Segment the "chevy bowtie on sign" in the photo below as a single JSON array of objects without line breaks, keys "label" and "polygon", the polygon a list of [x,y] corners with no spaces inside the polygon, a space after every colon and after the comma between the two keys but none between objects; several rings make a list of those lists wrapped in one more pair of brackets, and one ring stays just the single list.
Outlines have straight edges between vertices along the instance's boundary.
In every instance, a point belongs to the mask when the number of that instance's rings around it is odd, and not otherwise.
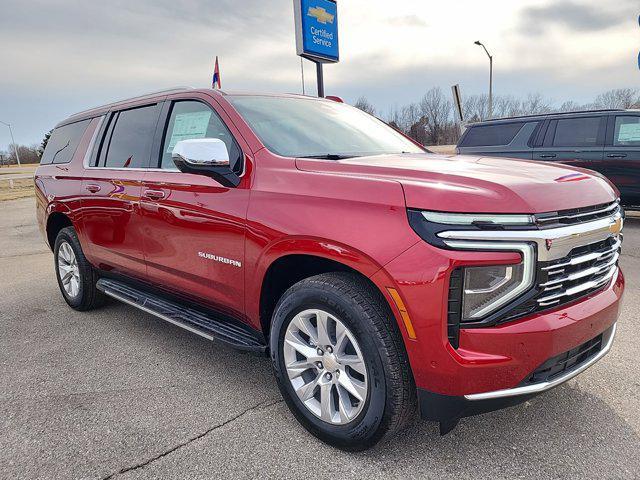
[{"label": "chevy bowtie on sign", "polygon": [[338,27],[337,2],[333,0],[294,0],[297,54],[301,56],[317,62],[332,63],[339,61]]}]

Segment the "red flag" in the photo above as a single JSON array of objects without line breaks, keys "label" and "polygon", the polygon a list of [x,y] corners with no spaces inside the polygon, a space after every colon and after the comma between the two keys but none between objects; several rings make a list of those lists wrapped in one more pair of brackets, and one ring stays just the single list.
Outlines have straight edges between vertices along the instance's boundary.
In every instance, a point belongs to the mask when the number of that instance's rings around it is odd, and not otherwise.
[{"label": "red flag", "polygon": [[218,57],[216,56],[215,64],[212,82],[212,88],[215,89],[217,83],[217,88],[221,90],[221,78],[220,74],[219,67]]}]

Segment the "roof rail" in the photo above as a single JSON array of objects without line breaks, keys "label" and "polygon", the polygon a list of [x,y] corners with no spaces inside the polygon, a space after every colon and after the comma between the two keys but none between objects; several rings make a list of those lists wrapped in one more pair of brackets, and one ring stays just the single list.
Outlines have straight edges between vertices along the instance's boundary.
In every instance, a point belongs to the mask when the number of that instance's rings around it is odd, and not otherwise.
[{"label": "roof rail", "polygon": [[560,111],[523,115],[503,117],[499,117],[488,119],[483,120],[473,123],[478,123],[491,121],[506,120],[529,118],[548,116],[555,116],[572,114],[591,113],[617,112],[626,111],[625,109],[594,109],[592,110],[586,109],[582,110],[568,111]]}]

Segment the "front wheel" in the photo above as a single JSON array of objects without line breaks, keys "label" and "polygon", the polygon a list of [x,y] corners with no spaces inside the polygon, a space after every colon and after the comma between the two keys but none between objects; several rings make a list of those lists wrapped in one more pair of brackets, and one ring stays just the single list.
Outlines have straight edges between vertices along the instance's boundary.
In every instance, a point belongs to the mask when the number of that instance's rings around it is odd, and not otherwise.
[{"label": "front wheel", "polygon": [[327,443],[344,450],[364,450],[403,427],[412,417],[415,411],[415,389],[402,339],[390,311],[380,293],[364,279],[355,274],[341,272],[320,275],[303,280],[292,287],[283,295],[275,309],[270,343],[272,359],[279,387],[291,411],[307,430]]}]

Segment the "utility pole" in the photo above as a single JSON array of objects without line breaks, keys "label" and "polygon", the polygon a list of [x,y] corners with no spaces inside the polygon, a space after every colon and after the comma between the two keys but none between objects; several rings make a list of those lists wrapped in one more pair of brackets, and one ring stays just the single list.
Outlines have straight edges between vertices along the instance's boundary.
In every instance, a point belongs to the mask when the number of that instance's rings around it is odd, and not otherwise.
[{"label": "utility pole", "polygon": [[493,58],[483,43],[479,41],[474,42],[475,46],[476,45],[482,46],[487,55],[489,59],[490,68],[489,91],[489,104],[488,109],[489,111],[488,114],[490,120],[493,116],[493,94],[492,90],[493,76]]},{"label": "utility pole", "polygon": [[10,124],[2,121],[0,121],[0,123],[8,127],[9,129],[12,142],[18,165],[19,166],[21,166],[17,146],[15,142],[11,126]]}]

